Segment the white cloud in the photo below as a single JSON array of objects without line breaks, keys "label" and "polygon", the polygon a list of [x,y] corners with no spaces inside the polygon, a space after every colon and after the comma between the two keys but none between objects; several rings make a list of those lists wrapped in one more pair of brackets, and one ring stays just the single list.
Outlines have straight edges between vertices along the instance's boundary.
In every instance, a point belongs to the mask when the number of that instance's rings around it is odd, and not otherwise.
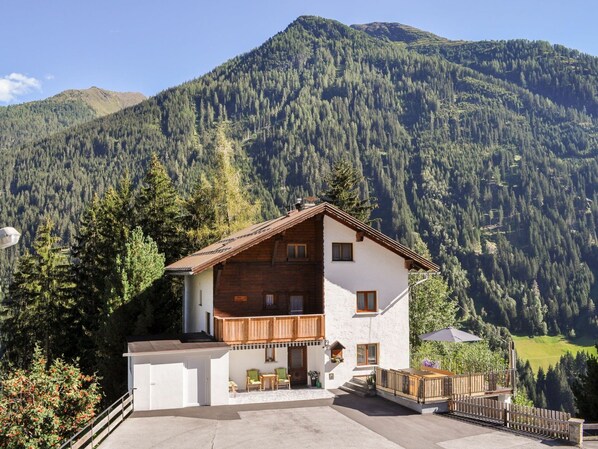
[{"label": "white cloud", "polygon": [[35,78],[18,73],[12,73],[0,78],[0,102],[10,102],[14,100],[18,97],[29,93],[34,90],[41,90],[41,82]]},{"label": "white cloud", "polygon": [[49,73],[45,75],[45,79],[47,80],[51,80],[55,79],[55,76],[53,74]]}]

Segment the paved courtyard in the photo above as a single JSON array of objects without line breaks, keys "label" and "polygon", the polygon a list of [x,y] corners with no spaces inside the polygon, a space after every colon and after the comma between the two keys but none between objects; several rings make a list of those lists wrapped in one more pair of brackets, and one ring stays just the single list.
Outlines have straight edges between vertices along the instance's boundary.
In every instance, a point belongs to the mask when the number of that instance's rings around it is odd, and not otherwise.
[{"label": "paved courtyard", "polygon": [[[419,415],[381,398],[361,398],[335,390],[336,398],[319,400],[190,408],[158,412],[136,412],[129,418],[101,445],[100,449],[148,449],[152,448],[201,449],[205,448],[216,449],[235,448],[254,449],[334,448],[419,449],[435,448],[454,449],[500,449],[515,448],[519,449],[564,448],[572,447],[553,441],[546,441],[493,428],[478,425],[441,415]],[[585,444],[584,448],[598,448],[598,445]]]}]

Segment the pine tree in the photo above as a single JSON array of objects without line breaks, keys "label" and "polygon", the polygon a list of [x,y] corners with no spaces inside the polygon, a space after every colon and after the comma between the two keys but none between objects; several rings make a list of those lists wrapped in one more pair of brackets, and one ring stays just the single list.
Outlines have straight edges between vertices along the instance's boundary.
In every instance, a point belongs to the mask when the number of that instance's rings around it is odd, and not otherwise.
[{"label": "pine tree", "polygon": [[227,136],[227,124],[218,124],[213,141],[214,167],[206,173],[202,175],[192,195],[186,202],[186,227],[190,244],[193,250],[214,242],[229,234],[253,224],[260,217],[260,203],[251,201],[249,193],[242,183],[240,171],[233,165],[234,144]]},{"label": "pine tree", "polygon": [[6,350],[7,361],[21,367],[28,367],[35,344],[40,344],[45,358],[49,364],[54,357],[65,355],[71,358],[76,353],[72,338],[74,325],[73,306],[73,290],[74,284],[70,276],[70,265],[68,255],[65,249],[59,245],[59,238],[53,235],[54,223],[47,218],[40,226],[33,244],[33,253],[27,253],[20,259],[14,280],[10,286],[9,293],[3,304],[3,318],[1,323],[0,334],[5,339],[4,346]]},{"label": "pine tree", "polygon": [[372,211],[377,207],[375,198],[370,196],[363,199],[361,197],[360,189],[366,182],[362,174],[346,159],[340,159],[334,165],[331,172],[326,176],[325,181],[328,187],[326,191],[320,196],[322,200],[326,201],[338,207],[361,221],[370,224],[370,219]]},{"label": "pine tree", "polygon": [[[581,375],[579,381],[574,383],[572,387],[575,397],[575,402],[579,411],[579,415],[587,421],[592,422],[598,422],[598,357],[594,355],[590,355],[587,360],[586,365],[586,373]],[[596,346],[598,350],[598,345]]]},{"label": "pine tree", "polygon": [[182,225],[183,216],[182,203],[170,177],[156,155],[152,154],[149,168],[145,175],[140,189],[136,197],[136,224],[142,228],[144,234],[156,242],[160,251],[165,254],[166,263],[171,263],[182,256],[182,241],[184,233]]}]

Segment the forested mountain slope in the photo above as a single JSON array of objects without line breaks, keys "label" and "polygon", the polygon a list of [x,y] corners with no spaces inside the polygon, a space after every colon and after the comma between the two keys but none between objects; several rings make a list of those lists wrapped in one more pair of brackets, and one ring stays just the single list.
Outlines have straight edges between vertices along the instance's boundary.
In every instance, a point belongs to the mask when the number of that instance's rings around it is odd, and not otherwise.
[{"label": "forested mountain slope", "polygon": [[[221,66],[205,76],[162,93],[135,106],[22,147],[4,182],[0,221],[12,223],[26,231],[25,243],[43,213],[51,215],[67,241],[84,204],[128,172],[136,180],[153,152],[157,153],[182,191],[188,191],[207,158],[202,141],[218,121],[229,120],[234,138],[242,142],[245,153],[237,156],[255,195],[260,197],[266,216],[292,202],[295,196],[322,192],[322,178],[334,160],[347,156],[372,182],[362,188],[377,196],[380,207],[376,212],[382,231],[411,245],[421,236],[444,271],[466,314],[475,314],[517,332],[597,333],[595,306],[598,253],[596,235],[598,172],[597,150],[598,122],[593,109],[597,59],[558,47],[522,41],[499,43],[457,43],[409,30],[407,41],[355,29],[326,19],[302,17],[260,47]],[[512,66],[525,67],[544,46],[548,54],[537,73],[555,73],[559,82],[525,71],[525,83],[505,69]],[[492,45],[494,51],[476,55],[475,45]],[[561,55],[579,55],[563,68]],[[588,94],[568,98],[578,91]]]}]

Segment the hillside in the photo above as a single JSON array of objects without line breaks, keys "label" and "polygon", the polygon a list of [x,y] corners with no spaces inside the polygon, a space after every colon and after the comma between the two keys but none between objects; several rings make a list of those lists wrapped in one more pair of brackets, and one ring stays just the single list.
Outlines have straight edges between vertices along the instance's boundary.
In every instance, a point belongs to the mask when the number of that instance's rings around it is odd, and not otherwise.
[{"label": "hillside", "polygon": [[[67,130],[20,148],[4,182],[0,219],[24,230],[23,242],[28,243],[41,215],[52,215],[67,242],[84,205],[127,172],[136,180],[155,151],[181,190],[187,193],[208,159],[202,142],[218,121],[229,120],[234,138],[243,143],[244,153],[236,156],[255,195],[261,199],[265,217],[292,202],[296,195],[312,195],[323,191],[322,178],[336,158],[349,157],[371,182],[362,189],[377,196],[380,206],[376,212],[382,231],[412,246],[421,236],[446,274],[466,316],[477,316],[520,333],[597,334],[597,319],[594,305],[597,295],[598,255],[596,225],[598,210],[598,120],[594,112],[598,59],[548,44],[520,41],[497,43],[455,43],[404,26],[349,27],[324,18],[302,17],[260,47],[230,61],[202,77],[116,113]],[[534,55],[543,48],[548,56],[539,63]],[[512,71],[509,67],[521,67],[525,82]]]}]

